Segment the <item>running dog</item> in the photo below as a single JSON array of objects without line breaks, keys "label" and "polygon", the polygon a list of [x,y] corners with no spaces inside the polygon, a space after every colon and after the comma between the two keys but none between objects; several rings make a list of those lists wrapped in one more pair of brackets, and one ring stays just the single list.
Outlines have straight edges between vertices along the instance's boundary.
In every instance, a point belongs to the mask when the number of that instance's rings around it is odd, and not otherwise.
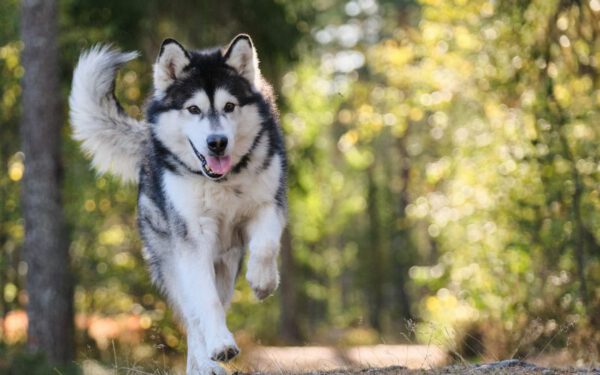
[{"label": "running dog", "polygon": [[257,298],[262,300],[274,292],[279,282],[277,258],[287,214],[285,149],[271,87],[262,77],[256,52],[250,37],[242,34],[234,38],[227,47],[204,50],[188,50],[175,40],[169,38],[163,42],[153,69],[153,92],[148,103],[144,121],[127,116],[114,94],[115,78],[119,67],[138,56],[136,52],[122,53],[108,46],[97,46],[82,54],[74,72],[70,102],[70,116],[74,137],[92,158],[92,163],[99,172],[110,172],[139,185],[138,224],[144,245],[143,252],[154,282],[164,293],[186,328],[188,341],[187,374],[223,374],[227,372],[217,363],[229,361],[240,352],[226,324],[226,314],[246,248],[249,252],[246,277]]}]

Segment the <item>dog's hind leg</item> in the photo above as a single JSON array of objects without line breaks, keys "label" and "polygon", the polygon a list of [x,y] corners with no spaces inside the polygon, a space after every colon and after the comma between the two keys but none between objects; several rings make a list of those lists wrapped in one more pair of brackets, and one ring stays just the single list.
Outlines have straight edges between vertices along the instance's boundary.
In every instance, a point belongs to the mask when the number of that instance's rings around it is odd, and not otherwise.
[{"label": "dog's hind leg", "polygon": [[221,302],[226,310],[228,309],[233,293],[236,279],[241,267],[241,263],[244,252],[243,247],[233,247],[220,256],[218,260],[215,263],[215,270],[216,284]]}]

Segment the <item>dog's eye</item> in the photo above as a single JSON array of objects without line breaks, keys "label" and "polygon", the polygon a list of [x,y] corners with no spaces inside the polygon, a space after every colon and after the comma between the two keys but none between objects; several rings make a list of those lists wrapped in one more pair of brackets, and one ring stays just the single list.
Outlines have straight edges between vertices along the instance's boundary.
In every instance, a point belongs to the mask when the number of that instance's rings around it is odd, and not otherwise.
[{"label": "dog's eye", "polygon": [[201,111],[199,107],[195,105],[194,105],[187,107],[188,112],[195,115],[201,114]]},{"label": "dog's eye", "polygon": [[227,102],[224,107],[224,111],[227,113],[232,113],[235,108],[235,104],[231,102]]}]

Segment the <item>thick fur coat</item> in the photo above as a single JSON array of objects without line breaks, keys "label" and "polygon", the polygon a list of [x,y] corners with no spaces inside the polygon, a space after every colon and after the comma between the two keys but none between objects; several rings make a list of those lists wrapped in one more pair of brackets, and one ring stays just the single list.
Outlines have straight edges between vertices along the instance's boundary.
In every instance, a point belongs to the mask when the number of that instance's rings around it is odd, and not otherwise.
[{"label": "thick fur coat", "polygon": [[286,223],[286,157],[277,112],[269,86],[261,76],[253,43],[247,35],[239,35],[225,48],[190,52],[172,38],[163,42],[153,70],[154,91],[149,101],[145,120],[134,120],[123,111],[114,94],[115,76],[120,65],[136,57],[137,53],[121,53],[109,47],[96,47],[82,54],[75,70],[70,102],[73,137],[82,142],[82,149],[92,156],[92,164],[101,172],[110,172],[139,184],[138,223],[144,246],[143,252],[154,281],[165,294],[186,327],[188,340],[187,374],[222,374],[226,371],[217,364],[237,356],[239,350],[226,324],[226,313],[245,251],[249,250],[246,278],[259,299],[267,298],[278,285],[277,259],[281,235]]}]

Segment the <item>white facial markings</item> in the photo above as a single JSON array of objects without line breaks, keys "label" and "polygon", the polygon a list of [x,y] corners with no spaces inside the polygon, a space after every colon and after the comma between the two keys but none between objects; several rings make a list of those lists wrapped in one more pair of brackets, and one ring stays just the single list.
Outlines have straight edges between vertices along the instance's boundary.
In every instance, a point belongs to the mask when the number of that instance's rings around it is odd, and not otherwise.
[{"label": "white facial markings", "polygon": [[[210,98],[204,90],[199,90],[185,102],[181,111],[180,111],[185,119],[182,123],[182,127],[186,137],[191,141],[198,152],[205,156],[209,155],[207,140],[210,135],[215,133],[210,117],[211,109],[211,105]],[[200,114],[194,114],[189,112],[187,108],[192,106],[195,106],[199,108],[201,112]],[[188,144],[188,147],[193,154],[191,148]]]},{"label": "white facial markings", "polygon": [[259,113],[256,105],[250,104],[241,106],[234,111],[232,118],[237,124],[236,133],[236,147],[232,151],[232,156],[234,160],[239,161],[249,150],[251,148],[255,138],[260,133],[262,119]]},{"label": "white facial markings", "polygon": [[[162,143],[191,169],[198,171],[202,170],[202,163],[190,145],[190,140],[197,151],[205,157],[210,156],[207,140],[210,135],[223,135],[227,137],[228,141],[225,155],[231,156],[231,164],[236,165],[251,148],[262,127],[262,118],[256,105],[250,104],[240,106],[237,98],[224,88],[218,88],[215,92],[212,103],[218,116],[211,116],[212,111],[210,98],[204,90],[199,90],[183,104],[182,108],[168,111],[159,115],[155,129],[155,133]],[[261,153],[266,147],[262,145],[256,148],[256,159],[262,159]],[[224,110],[227,103],[232,103],[236,106],[233,111],[228,113]],[[200,110],[201,114],[190,113],[187,108],[194,105]]]},{"label": "white facial markings", "polygon": [[[197,128],[190,129],[190,138],[196,147],[202,154],[207,155],[210,153],[207,146],[207,140],[210,135],[222,135],[227,137],[227,148],[224,155],[229,155],[235,147],[238,120],[236,122],[238,102],[237,98],[222,88],[218,88],[214,94],[211,108],[210,100],[204,91],[200,91],[187,101],[185,105],[197,105],[207,116],[203,116],[202,122],[198,124]],[[230,113],[226,113],[224,109],[227,103],[233,103],[236,108]],[[212,110],[213,108],[217,118],[209,116],[213,114]]]},{"label": "white facial markings", "polygon": [[197,169],[200,164],[190,148],[183,125],[187,117],[181,110],[170,110],[159,115],[157,121],[154,132],[159,141],[163,144],[174,154],[188,166],[193,169]]},{"label": "white facial markings", "polygon": [[189,143],[191,141],[200,153],[207,155],[206,140],[210,130],[210,120],[205,116],[190,113],[187,108],[193,105],[198,107],[204,113],[208,113],[210,109],[210,101],[207,94],[202,90],[198,90],[192,97],[185,102],[181,109],[173,109],[160,114],[158,117],[155,129],[155,133],[158,139],[172,152],[190,168],[197,171],[202,169],[200,160],[198,159]]},{"label": "white facial markings", "polygon": [[[233,116],[237,115],[239,108],[239,103],[236,97],[223,88],[216,88],[214,96],[214,107],[217,112],[221,116],[225,115],[226,116],[230,115]],[[226,113],[225,110],[227,103],[232,103],[235,107],[232,113]]]},{"label": "white facial markings", "polygon": [[210,111],[210,100],[208,96],[204,90],[198,90],[194,95],[185,102],[182,109],[185,110],[191,106],[195,105],[201,110],[203,114],[208,114]]}]

